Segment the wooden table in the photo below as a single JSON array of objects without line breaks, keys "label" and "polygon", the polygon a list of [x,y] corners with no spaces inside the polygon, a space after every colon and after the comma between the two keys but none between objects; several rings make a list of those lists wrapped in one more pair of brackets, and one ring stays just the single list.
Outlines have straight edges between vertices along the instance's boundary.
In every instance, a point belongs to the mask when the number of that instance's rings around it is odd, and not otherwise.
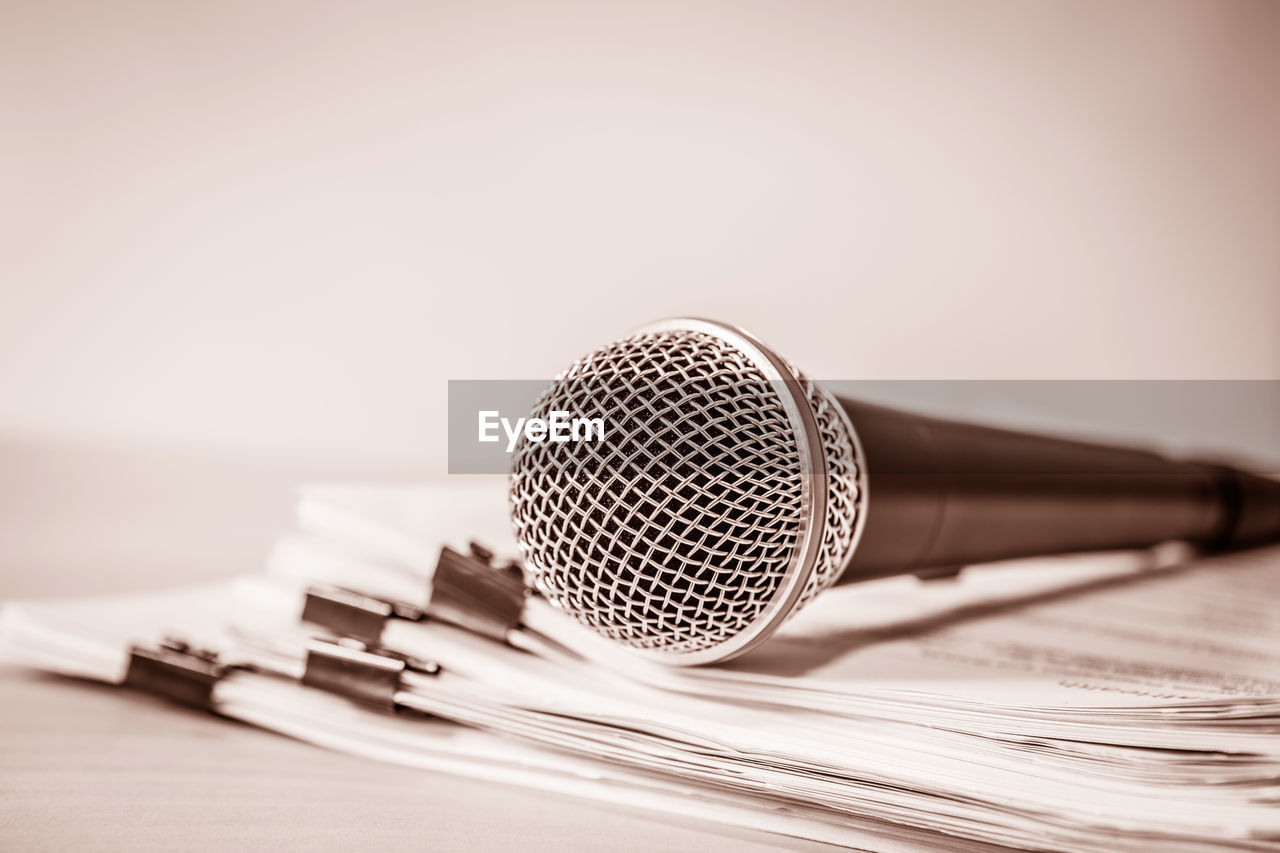
[{"label": "wooden table", "polygon": [[[830,850],[822,845],[437,774],[349,757],[122,690],[9,668],[0,668],[0,843],[4,850],[386,849],[551,851],[598,850],[643,851],[696,848],[700,851]],[[414,475],[373,465],[204,456],[137,448],[71,446],[11,439],[0,446],[0,598],[91,594],[200,581],[255,570],[275,532],[287,522],[294,484],[310,480]]]}]

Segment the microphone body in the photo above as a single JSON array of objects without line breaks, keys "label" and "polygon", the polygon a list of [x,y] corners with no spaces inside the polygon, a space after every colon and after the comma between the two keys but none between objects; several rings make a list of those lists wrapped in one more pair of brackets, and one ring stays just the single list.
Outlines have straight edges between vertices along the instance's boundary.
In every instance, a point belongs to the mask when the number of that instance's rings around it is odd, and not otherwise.
[{"label": "microphone body", "polygon": [[1221,465],[1173,460],[1144,450],[1107,446],[927,417],[838,397],[861,444],[867,481],[864,528],[855,550],[837,584],[901,574],[945,575],[968,564],[1047,554],[1148,547],[1168,540],[1184,540],[1211,551],[1280,540],[1280,483]]}]

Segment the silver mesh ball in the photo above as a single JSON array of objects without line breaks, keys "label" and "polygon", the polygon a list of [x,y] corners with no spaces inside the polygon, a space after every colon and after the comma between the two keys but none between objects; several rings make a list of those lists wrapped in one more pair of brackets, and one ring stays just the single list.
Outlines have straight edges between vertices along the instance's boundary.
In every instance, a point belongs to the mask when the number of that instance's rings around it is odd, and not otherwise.
[{"label": "silver mesh ball", "polygon": [[[604,418],[604,441],[521,441],[514,452],[510,496],[513,525],[534,587],[554,605],[607,638],[673,662],[704,662],[722,657],[718,650],[742,650],[743,640],[760,631],[781,593],[797,584],[796,573],[808,567],[795,608],[835,581],[856,540],[860,493],[855,441],[845,415],[835,400],[788,365],[790,384],[767,375],[758,358],[706,321],[693,321],[688,329],[665,324],[604,346],[570,366],[541,394],[530,417],[547,418],[554,410],[585,418]],[[812,413],[821,445],[817,459],[803,456],[783,396],[797,393]],[[814,501],[806,495],[806,479],[822,492],[823,517],[811,518]],[[814,554],[802,563],[797,558],[807,529]]]}]

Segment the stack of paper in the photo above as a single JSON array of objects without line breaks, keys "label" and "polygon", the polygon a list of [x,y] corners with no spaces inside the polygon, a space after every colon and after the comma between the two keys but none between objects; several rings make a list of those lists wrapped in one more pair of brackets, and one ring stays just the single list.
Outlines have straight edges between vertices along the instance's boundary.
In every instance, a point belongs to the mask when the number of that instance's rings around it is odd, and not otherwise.
[{"label": "stack of paper", "polygon": [[[333,748],[377,758],[869,849],[975,849],[976,845],[1065,850],[1278,849],[1280,833],[1280,549],[1195,560],[1181,548],[973,568],[954,581],[888,580],[827,591],[757,652],[722,667],[674,670],[643,661],[570,621],[537,596],[523,600],[515,619],[457,591],[439,548],[476,538],[509,555],[500,486],[467,491],[439,488],[318,488],[303,492],[296,529],[279,541],[265,572],[214,588],[113,600],[8,605],[1,623],[5,657],[46,669],[103,681],[139,683],[135,651],[176,637],[218,664],[206,704],[219,713]],[[511,569],[471,558],[472,569],[512,579]],[[328,622],[320,608],[358,614],[365,622]],[[370,614],[382,614],[372,637],[366,631]]]}]

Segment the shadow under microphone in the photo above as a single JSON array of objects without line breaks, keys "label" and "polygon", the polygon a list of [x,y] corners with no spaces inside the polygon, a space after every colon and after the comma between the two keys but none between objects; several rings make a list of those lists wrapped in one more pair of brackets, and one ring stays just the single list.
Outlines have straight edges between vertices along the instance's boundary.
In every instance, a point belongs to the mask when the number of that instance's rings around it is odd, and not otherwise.
[{"label": "shadow under microphone", "polygon": [[808,600],[832,585],[902,574],[947,575],[969,564],[1048,554],[1147,547],[1179,539],[1207,550],[1226,550],[1280,541],[1280,482],[1230,467],[1170,459],[1155,453],[943,420],[836,397],[812,382],[763,343],[740,329],[711,321],[681,318],[655,323],[586,355],[561,374],[539,398],[531,417],[567,412],[608,424],[599,442],[521,440],[515,451],[510,487],[512,522],[532,583],[551,603],[604,636],[660,662],[688,666],[725,660],[759,645]]}]

